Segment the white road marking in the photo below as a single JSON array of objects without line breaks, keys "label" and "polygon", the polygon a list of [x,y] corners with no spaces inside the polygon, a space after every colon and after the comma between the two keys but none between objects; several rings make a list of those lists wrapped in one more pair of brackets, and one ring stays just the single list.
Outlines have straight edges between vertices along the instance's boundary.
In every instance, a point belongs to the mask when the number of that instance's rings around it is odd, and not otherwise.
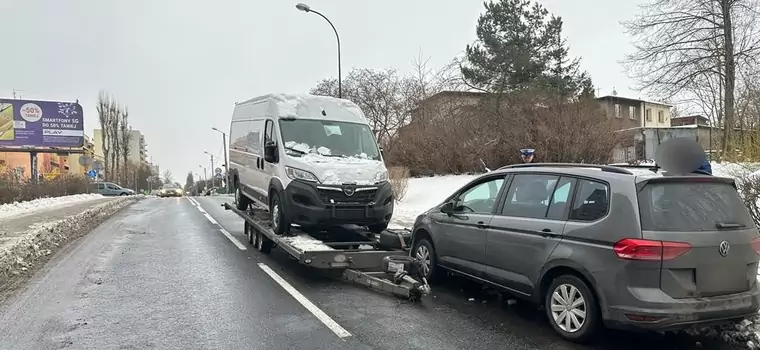
[{"label": "white road marking", "polygon": [[209,214],[203,209],[199,202],[192,198],[187,197],[190,202],[201,212],[208,221],[220,228],[220,232],[232,242],[238,249],[246,251],[247,247],[230,234],[231,233],[226,230]]},{"label": "white road marking", "polygon": [[241,243],[235,238],[226,230],[220,226],[220,232],[226,236],[231,242],[241,250],[247,250],[246,246]]},{"label": "white road marking", "polygon": [[343,339],[351,336],[351,334],[336,322],[299,292],[291,285],[264,263],[258,263],[259,267],[295,299],[341,339]]}]

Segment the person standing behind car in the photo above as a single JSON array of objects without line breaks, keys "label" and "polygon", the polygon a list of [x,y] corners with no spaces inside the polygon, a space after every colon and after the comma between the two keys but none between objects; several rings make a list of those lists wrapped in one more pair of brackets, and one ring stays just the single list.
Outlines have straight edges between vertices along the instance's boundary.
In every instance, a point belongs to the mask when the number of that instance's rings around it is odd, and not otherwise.
[{"label": "person standing behind car", "polygon": [[535,149],[526,148],[520,150],[521,155],[521,159],[523,163],[531,163],[534,161],[535,155]]}]

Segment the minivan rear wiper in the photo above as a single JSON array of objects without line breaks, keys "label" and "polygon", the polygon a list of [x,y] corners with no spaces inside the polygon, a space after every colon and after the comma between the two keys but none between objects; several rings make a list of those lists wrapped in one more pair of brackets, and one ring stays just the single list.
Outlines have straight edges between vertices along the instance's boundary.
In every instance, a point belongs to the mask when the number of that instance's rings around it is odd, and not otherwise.
[{"label": "minivan rear wiper", "polygon": [[734,223],[717,223],[716,226],[716,228],[721,229],[729,229],[746,227],[745,225]]}]

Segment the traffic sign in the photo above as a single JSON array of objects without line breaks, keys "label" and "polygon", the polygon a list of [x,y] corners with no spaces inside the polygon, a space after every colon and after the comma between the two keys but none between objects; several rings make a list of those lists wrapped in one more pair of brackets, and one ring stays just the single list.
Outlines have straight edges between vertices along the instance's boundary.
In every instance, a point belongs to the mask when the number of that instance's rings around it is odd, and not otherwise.
[{"label": "traffic sign", "polygon": [[91,164],[92,164],[93,159],[91,157],[87,156],[80,156],[78,161],[80,166],[87,166]]},{"label": "traffic sign", "polygon": [[97,177],[97,172],[94,170],[90,170],[89,172],[88,170],[88,174],[87,172],[88,177],[93,178]]},{"label": "traffic sign", "polygon": [[102,161],[98,160],[94,160],[92,164],[92,169],[97,170],[95,171],[102,169],[103,165]]},{"label": "traffic sign", "polygon": [[222,171],[222,169],[218,167],[215,169],[215,173],[218,175],[221,175]]}]

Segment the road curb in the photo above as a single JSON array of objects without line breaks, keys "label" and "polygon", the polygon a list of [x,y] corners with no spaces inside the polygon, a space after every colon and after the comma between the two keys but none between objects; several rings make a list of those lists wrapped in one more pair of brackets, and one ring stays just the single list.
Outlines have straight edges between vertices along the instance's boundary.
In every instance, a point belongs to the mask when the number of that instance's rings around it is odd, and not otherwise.
[{"label": "road curb", "polygon": [[36,269],[44,264],[50,256],[69,242],[85,235],[113,215],[129,205],[145,198],[142,194],[137,196],[118,197],[104,203],[99,204],[78,214],[73,215],[60,220],[33,225],[23,234],[15,238],[13,242],[4,244],[0,249],[0,293],[18,286],[27,277],[32,275]]}]

